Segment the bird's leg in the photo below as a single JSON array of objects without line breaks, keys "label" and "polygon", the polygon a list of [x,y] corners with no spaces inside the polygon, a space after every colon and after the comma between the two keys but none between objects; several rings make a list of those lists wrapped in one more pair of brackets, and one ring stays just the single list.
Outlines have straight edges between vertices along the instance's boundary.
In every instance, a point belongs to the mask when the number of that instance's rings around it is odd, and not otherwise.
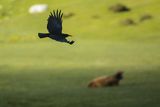
[{"label": "bird's leg", "polygon": [[73,41],[69,41],[69,44],[73,45],[72,44],[76,41],[71,40]]},{"label": "bird's leg", "polygon": [[66,42],[72,45],[74,42],[75,41],[70,41],[66,40]]}]

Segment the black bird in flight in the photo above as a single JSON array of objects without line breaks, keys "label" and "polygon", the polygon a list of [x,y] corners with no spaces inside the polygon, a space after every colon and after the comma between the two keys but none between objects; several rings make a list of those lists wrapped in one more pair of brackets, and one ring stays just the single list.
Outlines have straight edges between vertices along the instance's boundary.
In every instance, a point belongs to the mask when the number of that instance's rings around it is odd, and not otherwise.
[{"label": "black bird in flight", "polygon": [[56,10],[58,11],[53,11],[53,13],[51,12],[49,16],[48,21],[47,28],[49,33],[38,33],[39,38],[43,38],[48,37],[54,40],[61,42],[70,43],[68,44],[72,44],[75,42],[73,41],[68,41],[66,38],[70,36],[71,36],[71,35],[63,33],[62,32],[62,20],[63,12],[62,14],[60,9],[60,11]]}]

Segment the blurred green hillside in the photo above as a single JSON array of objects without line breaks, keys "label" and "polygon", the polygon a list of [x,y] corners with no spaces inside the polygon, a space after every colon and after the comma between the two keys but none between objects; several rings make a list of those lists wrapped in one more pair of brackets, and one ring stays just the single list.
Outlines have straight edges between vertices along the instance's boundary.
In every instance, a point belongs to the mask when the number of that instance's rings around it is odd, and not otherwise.
[{"label": "blurred green hillside", "polygon": [[[37,32],[47,32],[46,26],[49,13],[51,11],[54,9],[61,9],[64,13],[68,13],[72,12],[76,15],[68,19],[64,19],[63,24],[63,31],[71,34],[75,36],[75,38],[82,39],[95,39],[118,40],[138,41],[139,42],[145,41],[150,42],[159,42],[160,38],[159,33],[160,35],[160,25],[159,27],[160,21],[160,1],[158,0],[100,0],[44,0],[5,0],[0,0],[0,37],[1,41],[8,39],[14,40],[21,39],[29,39],[33,40],[37,39]],[[43,13],[31,15],[28,12],[29,7],[35,4],[39,4],[41,3],[45,3],[49,5],[49,10]],[[117,3],[121,3],[131,8],[131,12],[119,13],[114,13],[108,10],[108,8]],[[137,24],[134,26],[123,26],[119,23],[123,20],[128,18],[133,19]],[[140,17],[145,14],[149,14],[153,16],[153,19],[151,20],[140,23],[139,21]],[[94,20],[93,16],[98,16],[98,18]]]}]

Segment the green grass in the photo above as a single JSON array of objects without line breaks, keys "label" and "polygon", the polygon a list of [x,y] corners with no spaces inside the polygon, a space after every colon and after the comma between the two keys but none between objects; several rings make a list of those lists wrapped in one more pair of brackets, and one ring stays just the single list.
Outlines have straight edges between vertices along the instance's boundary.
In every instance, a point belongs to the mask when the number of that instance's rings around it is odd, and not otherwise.
[{"label": "green grass", "polygon": [[[72,106],[79,107],[83,106],[86,107],[90,106],[97,107],[101,106],[102,107],[111,106],[115,107],[122,106],[126,107],[129,106],[133,107],[137,106],[139,107],[144,106],[149,107],[153,106],[157,107],[160,105],[159,100],[160,96],[159,92],[160,86],[158,85],[160,81],[159,76],[160,75],[159,70],[160,57],[158,48],[160,47],[156,44],[149,44],[127,43],[111,43],[101,40],[89,41],[81,40],[77,42],[74,46],[71,46],[54,42],[48,40],[48,42],[25,43],[9,44],[1,44],[1,52],[0,57],[2,61],[0,63],[1,67],[0,78],[0,105],[7,107],[29,107],[48,107],[52,106],[57,107],[67,107]],[[98,76],[105,75],[109,75],[114,73],[119,69],[125,71],[124,75],[124,79],[119,87],[108,88],[94,89],[88,89],[87,85],[90,80]]]},{"label": "green grass", "polygon": [[[160,39],[159,22],[160,16],[159,14],[160,0],[123,0],[123,2],[119,0],[114,0],[110,1],[104,0],[53,0],[28,0],[1,0],[0,3],[0,79],[0,107],[108,107],[156,107],[160,106],[159,100],[160,96],[159,92],[160,88],[160,59]],[[71,12],[75,13],[74,17],[68,19],[64,19],[63,24],[63,31],[73,35],[72,39],[76,41],[72,46],[47,39],[40,39],[36,36],[38,32],[47,32],[46,28],[47,18],[50,11],[57,8],[62,9],[64,13]],[[124,70],[124,80],[122,80],[119,87],[92,89],[87,88],[87,85],[90,80],[98,76],[105,75],[111,75],[118,70]],[[27,13],[28,9],[31,5],[38,3],[49,3],[49,10],[46,12],[41,14],[31,15]],[[118,2],[121,2],[132,8],[132,11],[128,13],[116,14],[108,11],[108,7]],[[137,25],[133,26],[124,26],[120,25],[120,21],[126,18],[131,18],[136,21]],[[146,13],[152,15],[154,19],[141,23],[139,23],[140,16]],[[98,15],[100,19],[93,19],[92,15]]]},{"label": "green grass", "polygon": [[86,82],[91,78],[91,74],[96,73],[98,70],[104,74],[106,71],[111,69],[102,70],[98,69],[90,70],[83,69],[61,70],[57,69],[53,70],[49,69],[37,70],[33,69],[17,70],[17,69],[11,72],[5,73],[9,70],[3,72],[3,78],[5,75],[5,79],[3,79],[3,83],[1,86],[1,93],[1,106],[10,107],[29,107],[27,106],[34,107],[48,107],[52,106],[59,107],[67,107],[72,106],[79,107],[84,106],[86,107],[91,106],[96,107],[103,106],[101,107],[111,106],[116,107],[123,106],[125,107],[130,106],[132,107],[137,106],[139,107],[144,106],[149,107],[153,106],[158,107],[159,105],[159,92],[160,87],[156,85],[160,82],[158,78],[159,78],[159,74],[158,70],[154,71],[126,72],[125,76],[126,76],[125,80],[123,81],[121,86],[112,88],[90,89],[86,88]]}]

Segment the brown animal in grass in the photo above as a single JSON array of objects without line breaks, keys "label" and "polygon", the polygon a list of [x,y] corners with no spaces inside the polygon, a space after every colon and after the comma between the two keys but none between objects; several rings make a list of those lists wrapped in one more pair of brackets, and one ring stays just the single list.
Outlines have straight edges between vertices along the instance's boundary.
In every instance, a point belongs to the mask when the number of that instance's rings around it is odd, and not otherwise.
[{"label": "brown animal in grass", "polygon": [[88,87],[92,88],[103,87],[114,86],[118,86],[121,79],[122,81],[123,77],[123,73],[124,72],[120,71],[115,74],[111,76],[104,76],[96,78],[89,83],[88,86]]}]

